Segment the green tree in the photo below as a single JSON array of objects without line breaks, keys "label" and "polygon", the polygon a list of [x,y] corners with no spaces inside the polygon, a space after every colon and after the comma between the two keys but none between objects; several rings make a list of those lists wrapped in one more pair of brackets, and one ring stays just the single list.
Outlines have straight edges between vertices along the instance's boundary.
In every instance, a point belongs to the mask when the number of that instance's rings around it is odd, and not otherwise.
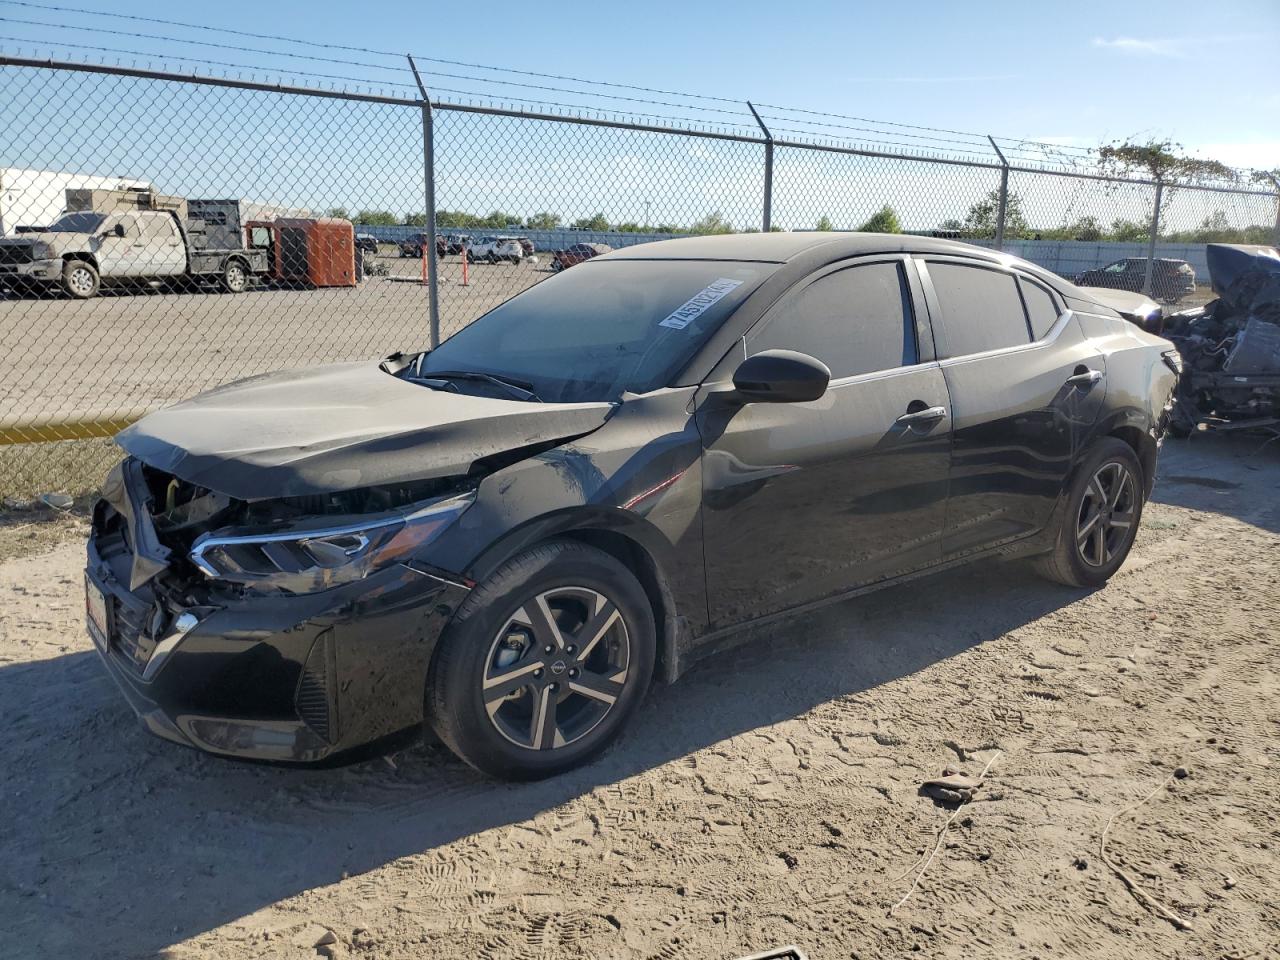
[{"label": "green tree", "polygon": [[832,222],[828,216],[824,215],[817,220],[815,226],[815,230],[822,232],[828,232],[834,229]]},{"label": "green tree", "polygon": [[549,230],[558,228],[562,222],[562,217],[558,214],[547,212],[542,212],[526,218],[525,225],[526,229]]},{"label": "green tree", "polygon": [[610,228],[610,223],[601,211],[591,216],[579,219],[574,221],[573,226],[578,229],[599,232],[607,232]]},{"label": "green tree", "polygon": [[1079,219],[1069,229],[1070,238],[1079,241],[1095,242],[1103,239],[1103,230],[1101,224],[1095,216],[1086,216]]},{"label": "green tree", "polygon": [[700,235],[708,235],[729,234],[735,232],[732,224],[726,220],[720,211],[716,210],[691,224],[688,232]]},{"label": "green tree", "polygon": [[1109,234],[1111,240],[1119,242],[1146,242],[1149,237],[1149,228],[1147,224],[1139,223],[1121,218],[1117,218],[1112,222]]},{"label": "green tree", "polygon": [[427,215],[423,213],[409,213],[404,216],[403,220],[403,224],[407,226],[420,227],[425,227],[427,224]]},{"label": "green tree", "polygon": [[381,210],[361,210],[356,213],[355,221],[363,225],[378,226],[393,226],[398,225],[398,218],[392,212]]},{"label": "green tree", "polygon": [[862,225],[859,229],[862,232],[897,234],[902,232],[900,221],[895,211],[889,205],[885,205]]},{"label": "green tree", "polygon": [[339,206],[330,208],[324,214],[325,217],[340,219],[351,219],[347,208]]},{"label": "green tree", "polygon": [[[992,190],[971,206],[960,228],[963,233],[974,238],[995,238],[998,218],[1000,195],[998,190]],[[1010,193],[1007,198],[1004,235],[1006,239],[1026,237],[1031,234],[1023,212],[1021,199],[1017,193]]]},{"label": "green tree", "polygon": [[474,229],[478,224],[478,219],[475,215],[462,211],[437,210],[436,220],[438,228],[453,229]]}]

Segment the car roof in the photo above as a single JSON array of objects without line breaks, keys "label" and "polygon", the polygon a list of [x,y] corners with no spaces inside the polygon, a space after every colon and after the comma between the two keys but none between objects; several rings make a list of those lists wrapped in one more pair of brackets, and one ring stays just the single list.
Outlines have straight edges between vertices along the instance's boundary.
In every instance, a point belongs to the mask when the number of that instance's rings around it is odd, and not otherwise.
[{"label": "car roof", "polygon": [[787,233],[781,232],[701,236],[643,243],[615,250],[601,259],[687,259],[732,260],[784,263],[820,246],[830,245],[828,252],[837,257],[894,252],[972,255],[980,254],[988,258],[999,258],[996,251],[952,240],[903,234],[807,231]]}]

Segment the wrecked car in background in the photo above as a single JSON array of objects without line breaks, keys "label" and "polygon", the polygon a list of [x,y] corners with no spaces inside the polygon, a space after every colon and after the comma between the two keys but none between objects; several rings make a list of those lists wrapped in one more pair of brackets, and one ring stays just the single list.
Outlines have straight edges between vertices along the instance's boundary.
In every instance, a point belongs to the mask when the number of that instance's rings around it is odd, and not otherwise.
[{"label": "wrecked car in background", "polygon": [[1171,428],[1184,433],[1200,426],[1228,422],[1237,428],[1274,426],[1280,423],[1280,254],[1275,247],[1257,245],[1207,244],[1206,255],[1213,289],[1218,298],[1203,306],[1166,316],[1164,335],[1177,346],[1183,362],[1177,407]]}]

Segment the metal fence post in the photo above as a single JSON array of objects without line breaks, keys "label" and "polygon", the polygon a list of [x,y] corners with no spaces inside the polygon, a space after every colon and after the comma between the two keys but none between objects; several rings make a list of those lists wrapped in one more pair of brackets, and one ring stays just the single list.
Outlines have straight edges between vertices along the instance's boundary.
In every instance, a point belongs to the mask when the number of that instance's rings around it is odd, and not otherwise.
[{"label": "metal fence post", "polygon": [[762,228],[763,232],[771,232],[771,215],[773,178],[774,146],[772,134],[764,123],[753,104],[747,101],[748,106],[765,136],[765,171]]},{"label": "metal fence post", "polygon": [[1280,181],[1275,174],[1268,174],[1268,175],[1277,191],[1275,197],[1277,208],[1277,213],[1275,227],[1273,233],[1273,244],[1280,247]]},{"label": "metal fence post", "polygon": [[999,192],[997,218],[995,228],[995,245],[997,250],[1003,251],[1008,202],[1009,165],[1004,155],[992,137],[988,134],[988,139],[1000,160],[1001,166],[1001,176]]},{"label": "metal fence post", "polygon": [[1155,250],[1158,234],[1164,183],[1157,179],[1155,186],[1154,206],[1149,236],[1146,267],[1142,292],[1146,297],[1151,295]]},{"label": "metal fence post", "polygon": [[429,314],[429,348],[434,349],[440,344],[440,324],[437,275],[438,271],[436,209],[435,197],[434,130],[432,104],[412,56],[407,57],[422,99],[423,154],[426,231],[431,247],[426,253],[427,258]]}]

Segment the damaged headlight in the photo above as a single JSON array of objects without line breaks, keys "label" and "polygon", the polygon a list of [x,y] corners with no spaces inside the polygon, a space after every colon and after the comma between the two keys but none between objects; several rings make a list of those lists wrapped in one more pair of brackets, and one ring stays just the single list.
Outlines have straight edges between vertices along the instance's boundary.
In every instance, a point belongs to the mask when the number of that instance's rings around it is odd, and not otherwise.
[{"label": "damaged headlight", "polygon": [[55,255],[52,247],[49,243],[41,241],[37,241],[32,244],[32,255],[34,260],[43,260],[54,259]]},{"label": "damaged headlight", "polygon": [[361,579],[376,569],[406,557],[430,543],[474,502],[474,492],[432,503],[411,511],[380,515],[339,525],[293,525],[285,530],[241,535],[219,530],[199,537],[192,546],[189,558],[207,577],[228,582],[277,588],[294,593],[309,593]]}]

